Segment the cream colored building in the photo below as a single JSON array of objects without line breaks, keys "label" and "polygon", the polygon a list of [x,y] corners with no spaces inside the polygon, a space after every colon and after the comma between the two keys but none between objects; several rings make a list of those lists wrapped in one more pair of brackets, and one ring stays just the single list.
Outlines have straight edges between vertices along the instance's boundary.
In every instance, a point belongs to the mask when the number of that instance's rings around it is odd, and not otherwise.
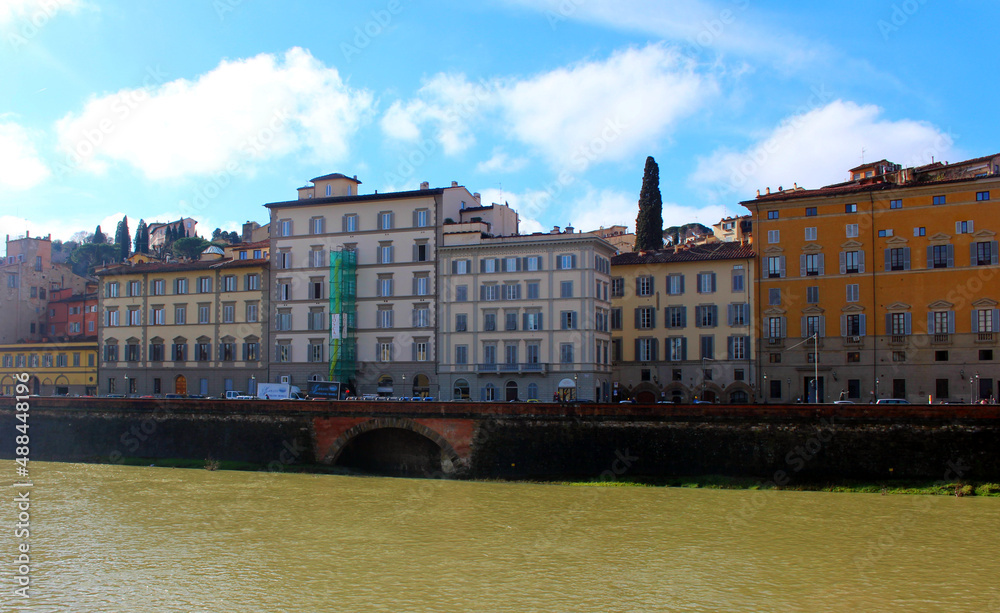
[{"label": "cream colored building", "polygon": [[492,401],[574,399],[609,401],[611,393],[610,335],[610,259],[616,251],[609,243],[588,233],[539,233],[521,236],[492,236],[488,228],[468,223],[464,229],[446,227],[442,246],[438,250],[441,278],[438,330],[438,372],[443,398]]},{"label": "cream colored building", "polygon": [[100,278],[99,309],[102,319],[99,327],[100,359],[99,390],[101,394],[147,395],[178,394],[217,396],[230,389],[254,393],[256,383],[267,379],[268,315],[269,293],[268,262],[264,259],[233,260],[216,255],[200,261],[167,263],[140,263],[101,269],[95,274]]},{"label": "cream colored building", "polygon": [[611,324],[617,398],[632,398],[641,402],[669,401],[688,402],[696,399],[729,403],[748,402],[754,398],[753,303],[754,256],[750,245],[730,242],[715,242],[699,245],[688,245],[651,252],[623,254],[612,258],[612,307]]},{"label": "cream colored building", "polygon": [[[310,185],[298,189],[298,200],[269,203],[271,231],[272,321],[270,380],[303,386],[310,380],[337,379],[346,384],[352,394],[392,396],[438,396],[436,338],[438,287],[437,251],[445,228],[487,223],[496,232],[517,231],[516,213],[504,205],[482,206],[479,196],[453,182],[451,187],[431,189],[425,181],[417,190],[377,194],[358,194],[359,180],[338,173],[315,178]],[[335,272],[330,254],[346,263]]]}]

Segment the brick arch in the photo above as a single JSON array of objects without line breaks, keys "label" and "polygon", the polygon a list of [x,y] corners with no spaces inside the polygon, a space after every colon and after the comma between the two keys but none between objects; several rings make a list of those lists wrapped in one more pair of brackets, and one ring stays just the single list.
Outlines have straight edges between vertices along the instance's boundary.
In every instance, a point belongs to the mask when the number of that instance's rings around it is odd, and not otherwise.
[{"label": "brick arch", "polygon": [[334,464],[348,443],[358,436],[367,432],[380,429],[393,428],[407,430],[428,438],[444,451],[451,463],[452,471],[444,467],[445,472],[452,472],[464,466],[464,462],[451,444],[442,435],[430,428],[407,418],[389,417],[380,417],[363,422],[349,429],[335,439],[325,454],[321,455],[323,464]]}]

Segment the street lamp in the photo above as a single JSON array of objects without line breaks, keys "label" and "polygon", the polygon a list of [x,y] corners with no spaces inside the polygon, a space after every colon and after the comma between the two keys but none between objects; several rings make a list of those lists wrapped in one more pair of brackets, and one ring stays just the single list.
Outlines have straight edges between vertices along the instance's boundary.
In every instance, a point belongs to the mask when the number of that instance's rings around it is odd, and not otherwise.
[{"label": "street lamp", "polygon": [[979,375],[978,370],[975,374],[976,383],[973,388],[975,396],[974,397],[976,402],[980,401],[979,400],[979,393],[980,389],[979,382]]},{"label": "street lamp", "polygon": [[402,376],[401,384],[401,388],[400,390],[401,394],[405,392],[405,383],[406,379],[405,372]]},{"label": "street lamp", "polygon": [[767,396],[769,392],[767,381],[767,376],[765,372],[763,375],[763,384],[761,390],[762,398],[765,404],[767,403]]},{"label": "street lamp", "polygon": [[129,393],[130,393],[129,382],[129,378],[127,374],[124,375],[125,388],[123,396],[128,397]]},{"label": "street lamp", "polygon": [[255,374],[251,374],[251,388],[252,389],[248,390],[248,395],[251,395],[256,396]]},{"label": "street lamp", "polygon": [[705,394],[707,383],[706,370],[707,370],[705,362],[708,361],[716,361],[712,358],[702,357],[702,370],[703,384],[702,389],[701,400],[705,401]]}]

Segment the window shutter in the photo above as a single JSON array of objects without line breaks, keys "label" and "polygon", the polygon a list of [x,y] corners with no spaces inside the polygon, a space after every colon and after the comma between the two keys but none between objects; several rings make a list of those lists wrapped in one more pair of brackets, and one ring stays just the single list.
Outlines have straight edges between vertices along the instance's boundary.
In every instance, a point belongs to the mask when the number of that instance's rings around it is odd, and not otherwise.
[{"label": "window shutter", "polygon": [[950,268],[954,267],[954,245],[950,244],[947,247],[947,253],[948,261],[947,266]]},{"label": "window shutter", "polygon": [[904,327],[905,325],[904,331],[907,335],[911,334],[911,313],[905,313],[904,322]]},{"label": "window shutter", "polygon": [[910,265],[910,248],[906,246],[903,250],[903,270],[910,270],[911,266]]},{"label": "window shutter", "polygon": [[682,336],[681,341],[681,360],[687,360],[687,338]]},{"label": "window shutter", "polygon": [[825,255],[821,252],[818,256],[818,267],[819,275],[825,275]]},{"label": "window shutter", "polygon": [[858,273],[865,273],[865,251],[861,250],[858,253]]},{"label": "window shutter", "polygon": [[727,326],[733,326],[734,322],[734,311],[735,305],[729,304],[727,308]]},{"label": "window shutter", "polygon": [[960,221],[956,221],[955,224],[955,233],[957,234],[961,234],[961,226],[962,222]]},{"label": "window shutter", "polygon": [[640,293],[640,279],[638,276],[635,280],[635,294],[637,297]]},{"label": "window shutter", "polygon": [[416,362],[417,360],[417,345],[414,341],[414,343],[411,343],[411,361]]},{"label": "window shutter", "polygon": [[655,329],[656,327],[656,318],[657,310],[654,308],[650,308],[651,320],[651,328]]},{"label": "window shutter", "polygon": [[933,246],[927,246],[926,251],[926,268],[933,268]]},{"label": "window shutter", "polygon": [[930,310],[927,315],[928,315],[927,326],[927,334],[933,334],[935,330],[934,329],[934,313]]},{"label": "window shutter", "polygon": [[576,269],[577,267],[577,254],[576,256],[575,254],[571,256],[571,268]]},{"label": "window shutter", "polygon": [[527,330],[529,329],[528,322],[528,315],[529,314],[525,313],[522,316],[522,330]]},{"label": "window shutter", "polygon": [[702,321],[701,312],[702,306],[695,306],[695,311],[696,327],[702,327]]},{"label": "window shutter", "polygon": [[955,311],[948,311],[948,334],[955,334]]},{"label": "window shutter", "polygon": [[347,232],[348,230],[348,222],[347,215],[343,215],[342,218],[342,232]]},{"label": "window shutter", "polygon": [[992,330],[994,333],[998,332],[998,325],[1000,325],[1000,309],[992,309]]},{"label": "window shutter", "polygon": [[780,320],[780,330],[781,338],[787,338],[787,317],[781,315]]},{"label": "window shutter", "polygon": [[977,266],[977,242],[973,242],[969,244],[970,250],[970,266]]},{"label": "window shutter", "polygon": [[485,301],[486,299],[486,285],[484,284],[480,286],[480,301]]},{"label": "window shutter", "polygon": [[859,317],[860,321],[860,336],[866,336],[866,315],[861,313]]},{"label": "window shutter", "polygon": [[417,277],[413,277],[412,284],[412,293],[413,295],[417,295],[418,291],[418,279]]},{"label": "window shutter", "polygon": [[995,265],[999,263],[998,260],[998,241],[991,241],[991,264]]},{"label": "window shutter", "polygon": [[390,212],[389,214],[389,218],[388,227],[384,229],[391,229],[395,227],[394,218],[394,212]]},{"label": "window shutter", "polygon": [[808,336],[807,317],[803,315],[800,320],[801,324],[801,337],[805,338]]},{"label": "window shutter", "polygon": [[973,309],[970,314],[971,330],[972,333],[976,333],[979,332],[978,325],[978,314],[976,309]]},{"label": "window shutter", "polygon": [[884,271],[891,271],[891,256],[890,254],[891,250],[887,248],[888,249],[884,249]]},{"label": "window shutter", "polygon": [[540,311],[537,315],[539,329],[542,330],[544,329],[543,324],[543,315]]},{"label": "window shutter", "polygon": [[[841,336],[848,336],[847,323],[847,315],[841,315]],[[886,314],[887,324],[891,322],[891,315]]]},{"label": "window shutter", "polygon": [[785,256],[779,256],[779,275],[782,279],[786,276],[786,261]]},{"label": "window shutter", "polygon": [[682,328],[687,326],[686,319],[686,306],[680,307],[681,311],[680,310],[681,316],[681,326]]},{"label": "window shutter", "polygon": [[682,273],[682,275],[679,275],[680,282],[679,283],[679,293],[682,294],[685,292],[685,277]]},{"label": "window shutter", "polygon": [[640,339],[635,339],[634,344],[634,361],[641,361],[640,348]]},{"label": "window shutter", "polygon": [[800,276],[802,277],[806,276],[806,266],[807,266],[806,262],[807,258],[806,254],[800,254]]},{"label": "window shutter", "polygon": [[846,252],[842,251],[839,254],[839,271],[841,275],[846,274]]},{"label": "window shutter", "polygon": [[[711,313],[712,327],[715,327],[719,325],[718,312],[718,305],[711,305],[709,308],[711,309]],[[713,276],[714,279],[714,273]]]},{"label": "window shutter", "polygon": [[711,283],[711,292],[714,292],[713,293],[717,291],[717,277],[716,273],[712,272],[714,273],[710,273]]},{"label": "window shutter", "polygon": [[654,275],[650,275],[649,280],[650,292],[651,296],[655,291],[655,277]]},{"label": "window shutter", "polygon": [[727,339],[727,360],[734,360],[734,337],[730,335]]},{"label": "window shutter", "polygon": [[821,315],[819,318],[819,328],[818,333],[819,337],[825,337],[826,335],[825,321],[826,317]]},{"label": "window shutter", "polygon": [[885,335],[889,335],[893,334],[892,325],[892,314],[888,313],[885,316]]},{"label": "window shutter", "polygon": [[970,234],[974,233],[974,220],[968,220],[967,225],[967,229]]},{"label": "window shutter", "polygon": [[454,259],[451,263],[451,271],[453,275],[457,274],[458,268],[458,262]]}]

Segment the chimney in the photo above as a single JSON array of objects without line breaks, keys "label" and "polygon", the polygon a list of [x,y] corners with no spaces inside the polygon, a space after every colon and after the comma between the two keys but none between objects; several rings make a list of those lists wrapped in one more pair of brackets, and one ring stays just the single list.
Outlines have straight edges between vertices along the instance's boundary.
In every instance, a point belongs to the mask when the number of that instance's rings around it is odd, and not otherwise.
[{"label": "chimney", "polygon": [[766,189],[766,195],[770,195],[770,189],[768,186]]},{"label": "chimney", "polygon": [[451,187],[458,187],[458,182],[456,181],[451,181]]},{"label": "chimney", "polygon": [[425,181],[423,181],[422,183],[421,181],[420,188],[422,190],[428,190],[429,188],[429,182]]},{"label": "chimney", "polygon": [[555,225],[550,233],[553,234],[560,234],[560,227]]},{"label": "chimney", "polygon": [[474,199],[481,204],[481,194],[478,192],[474,192],[473,195]]},{"label": "chimney", "polygon": [[574,228],[573,226],[568,226],[565,228],[565,232],[571,234],[573,234],[575,229]]}]

